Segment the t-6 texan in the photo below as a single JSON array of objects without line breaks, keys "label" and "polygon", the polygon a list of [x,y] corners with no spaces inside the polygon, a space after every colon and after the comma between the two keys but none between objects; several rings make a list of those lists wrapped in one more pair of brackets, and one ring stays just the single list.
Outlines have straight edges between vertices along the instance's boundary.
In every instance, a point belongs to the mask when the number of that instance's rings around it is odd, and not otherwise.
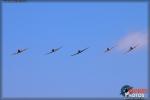
[{"label": "t-6 texan", "polygon": [[27,50],[28,49],[18,49],[16,53],[13,53],[13,55],[16,55],[21,53]]},{"label": "t-6 texan", "polygon": [[103,52],[107,53],[105,52],[109,52],[116,46],[114,46],[110,48],[105,48],[107,49]]},{"label": "t-6 texan", "polygon": [[89,48],[86,48],[82,50],[78,50],[77,53],[70,55],[73,56],[77,55],[83,52]]},{"label": "t-6 texan", "polygon": [[136,48],[137,48],[138,45],[134,45],[136,46],[130,46],[129,50],[126,52],[124,53],[129,53],[130,52]]},{"label": "t-6 texan", "polygon": [[45,54],[47,54],[47,55],[55,52],[61,49],[63,47],[58,47],[60,48],[57,48],[53,49],[55,48],[51,49],[51,51]]}]

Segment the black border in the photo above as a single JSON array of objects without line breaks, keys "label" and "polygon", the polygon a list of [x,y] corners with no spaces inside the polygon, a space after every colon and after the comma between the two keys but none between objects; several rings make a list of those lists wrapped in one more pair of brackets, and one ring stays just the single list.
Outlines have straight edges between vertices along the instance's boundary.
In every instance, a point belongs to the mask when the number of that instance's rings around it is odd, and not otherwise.
[{"label": "black border", "polygon": [[[12,2],[10,3],[14,2],[12,3],[19,3],[32,2],[85,2],[83,3],[88,2],[134,2],[132,3],[139,2],[149,2],[149,0],[2,0],[2,2]],[[18,2],[16,2],[16,1],[17,1]]]},{"label": "black border", "polygon": [[0,100],[1,100],[2,96],[2,4],[0,0]]},{"label": "black border", "polygon": [[149,46],[150,42],[150,17],[149,19],[150,15],[150,1],[148,1],[148,98],[150,98],[150,71],[149,73],[150,69],[150,60],[149,62],[150,58],[150,44]]},{"label": "black border", "polygon": [[[64,97],[60,98],[38,98],[34,97],[32,98],[24,97],[18,98],[20,97],[14,98],[6,98],[8,97],[3,98],[2,95],[3,88],[2,85],[2,12],[3,14],[2,9],[2,4],[5,3],[21,3],[36,2],[34,3],[39,2],[84,2],[82,3],[89,2],[112,2],[110,3],[117,2],[124,2],[137,3],[141,3],[146,2],[148,5],[148,10],[147,14],[148,12],[148,18],[147,16],[148,20],[148,98],[144,98],[144,100],[150,100],[150,71],[149,73],[150,67],[150,60],[149,62],[150,56],[149,57],[150,49],[150,21],[150,0],[0,0],[0,45],[1,43],[0,48],[0,60],[1,58],[0,63],[0,100],[124,100],[124,98],[103,98],[105,97],[99,98],[75,98],[77,97],[73,98],[68,98]],[[126,100],[130,100],[132,99],[128,99]],[[136,100],[135,98],[134,100]],[[140,98],[139,100],[141,100]]]}]

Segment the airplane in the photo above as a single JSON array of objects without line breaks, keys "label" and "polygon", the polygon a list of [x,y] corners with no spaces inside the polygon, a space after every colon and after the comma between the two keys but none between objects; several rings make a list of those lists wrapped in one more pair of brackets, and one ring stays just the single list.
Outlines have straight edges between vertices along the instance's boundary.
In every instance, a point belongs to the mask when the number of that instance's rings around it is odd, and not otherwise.
[{"label": "airplane", "polygon": [[88,49],[90,48],[86,48],[82,50],[78,50],[77,53],[70,55],[73,56],[74,56],[79,54],[83,52]]},{"label": "airplane", "polygon": [[55,52],[61,49],[63,47],[58,47],[60,48],[57,48],[53,49],[55,48],[51,49],[51,51],[45,54],[47,54],[47,55]]},{"label": "airplane", "polygon": [[115,47],[110,47],[112,48],[106,48],[105,52],[104,50],[105,53],[110,51]]},{"label": "airplane", "polygon": [[21,53],[27,50],[28,49],[18,49],[16,53],[13,53],[13,55],[16,55]]},{"label": "airplane", "polygon": [[128,53],[135,49],[138,45],[134,46],[130,46],[129,50],[126,52],[124,53]]}]

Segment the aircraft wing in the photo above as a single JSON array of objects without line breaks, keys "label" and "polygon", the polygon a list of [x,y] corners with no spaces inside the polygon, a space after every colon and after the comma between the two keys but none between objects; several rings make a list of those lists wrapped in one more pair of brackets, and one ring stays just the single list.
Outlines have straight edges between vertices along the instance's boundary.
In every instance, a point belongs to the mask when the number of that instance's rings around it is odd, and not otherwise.
[{"label": "aircraft wing", "polygon": [[16,55],[20,53],[14,53],[11,55]]},{"label": "aircraft wing", "polygon": [[88,49],[89,48],[86,48],[82,50],[80,51],[82,52]]},{"label": "aircraft wing", "polygon": [[105,53],[109,51],[107,50],[104,51]]},{"label": "aircraft wing", "polygon": [[73,56],[80,54],[81,53],[76,53],[74,54],[70,55]]},{"label": "aircraft wing", "polygon": [[134,49],[129,49],[129,50],[125,52],[125,54],[128,53]]},{"label": "aircraft wing", "polygon": [[60,47],[56,49],[54,50],[57,51],[61,49],[63,47]]},{"label": "aircraft wing", "polygon": [[46,55],[53,53],[53,51],[46,53]]},{"label": "aircraft wing", "polygon": [[26,49],[28,48],[21,50],[21,52],[28,50]]}]

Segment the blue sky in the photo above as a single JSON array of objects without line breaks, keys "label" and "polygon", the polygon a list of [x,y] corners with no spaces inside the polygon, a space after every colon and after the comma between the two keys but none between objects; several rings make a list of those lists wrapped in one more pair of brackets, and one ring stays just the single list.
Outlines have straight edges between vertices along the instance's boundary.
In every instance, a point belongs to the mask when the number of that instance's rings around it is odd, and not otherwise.
[{"label": "blue sky", "polygon": [[[36,3],[30,2],[32,3],[3,3],[3,36],[2,34],[3,42],[2,44],[3,48],[3,94],[4,97],[120,97],[120,88],[124,85],[128,84],[134,87],[141,88],[147,88],[147,72],[148,60],[147,47],[141,49],[128,54],[124,56],[121,52],[113,51],[108,54],[104,53],[105,49],[114,45],[122,37],[130,32],[147,32],[148,28],[147,3],[137,3],[97,2],[63,2]],[[59,47],[64,46],[61,50],[54,54],[45,56],[44,54],[50,49]],[[74,53],[79,49],[87,48],[85,47],[90,47],[88,50],[80,55],[72,57],[70,55]],[[16,56],[10,55],[15,52],[19,48],[29,48],[28,51]]]}]

